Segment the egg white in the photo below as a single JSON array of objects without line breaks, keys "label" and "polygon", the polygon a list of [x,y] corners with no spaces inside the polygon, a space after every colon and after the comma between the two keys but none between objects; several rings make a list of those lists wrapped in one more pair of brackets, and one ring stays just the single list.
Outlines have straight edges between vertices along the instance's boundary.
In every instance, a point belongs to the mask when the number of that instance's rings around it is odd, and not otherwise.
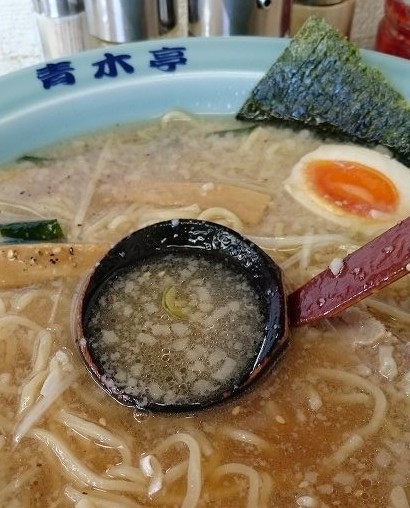
[{"label": "egg white", "polygon": [[[385,229],[402,219],[410,215],[410,169],[391,157],[376,150],[353,145],[337,144],[320,146],[315,150],[302,157],[293,167],[290,175],[284,183],[284,187],[289,194],[302,205],[314,213],[330,221],[350,228],[359,229],[365,228],[368,232]],[[390,180],[395,187],[398,194],[398,205],[395,211],[391,213],[384,213],[377,211],[370,216],[360,216],[347,211],[314,192],[305,175],[305,171],[309,164],[316,160],[352,161],[366,166],[381,173]]]}]

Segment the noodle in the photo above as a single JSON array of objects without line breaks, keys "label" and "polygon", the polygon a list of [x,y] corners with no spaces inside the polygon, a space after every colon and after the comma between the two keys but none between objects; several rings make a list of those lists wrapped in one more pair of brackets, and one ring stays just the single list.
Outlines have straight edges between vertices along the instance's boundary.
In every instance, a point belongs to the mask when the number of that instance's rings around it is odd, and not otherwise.
[{"label": "noodle", "polygon": [[347,438],[347,439],[338,449],[333,455],[325,459],[325,462],[327,466],[335,467],[341,464],[354,453],[363,446],[364,440],[362,436],[357,434],[353,434]]},{"label": "noodle", "polygon": [[17,211],[22,212],[22,215],[25,216],[28,214],[31,216],[37,217],[40,219],[45,219],[47,218],[47,214],[42,213],[37,210],[36,209],[20,203],[16,204],[17,203],[11,203],[6,201],[0,200],[0,206],[2,211],[4,211],[8,209],[8,208],[13,210],[13,213]]},{"label": "noodle", "polygon": [[17,312],[22,312],[27,306],[34,302],[38,299],[44,297],[48,298],[52,297],[52,292],[48,290],[42,289],[31,289],[24,291],[20,294],[16,294],[11,300],[11,308]]},{"label": "noodle", "polygon": [[[15,315],[9,315],[0,317],[0,332],[7,327],[11,327],[15,328],[21,326],[29,329],[37,333],[41,331],[42,329],[38,324],[28,318]],[[5,336],[5,333],[0,333],[0,338]]]},{"label": "noodle", "polygon": [[270,501],[273,489],[273,481],[269,473],[263,472],[259,473],[260,484],[259,493],[259,501],[258,508],[269,508],[270,504]]},{"label": "noodle", "polygon": [[366,306],[376,310],[381,313],[385,314],[385,315],[402,323],[410,324],[410,312],[406,312],[397,307],[375,299],[370,297],[364,302]]},{"label": "noodle", "polygon": [[133,466],[122,464],[118,464],[109,467],[106,471],[107,474],[112,477],[125,479],[135,483],[141,484],[142,488],[147,483],[141,470]]},{"label": "noodle", "polygon": [[33,358],[33,368],[32,373],[36,373],[46,369],[49,357],[50,357],[52,341],[51,333],[47,330],[43,329],[38,334],[36,338],[36,345],[34,349]]},{"label": "noodle", "polygon": [[205,433],[199,430],[194,430],[196,429],[188,428],[189,432],[191,436],[195,438],[200,446],[201,452],[205,457],[208,457],[212,455],[215,451],[209,439],[207,438]]},{"label": "noodle", "polygon": [[326,399],[331,401],[335,403],[350,404],[360,404],[369,405],[371,401],[370,402],[370,398],[367,394],[361,393],[351,393],[347,394],[331,393]]},{"label": "noodle", "polygon": [[105,143],[103,150],[100,153],[96,166],[88,181],[88,185],[85,191],[80,207],[78,207],[77,211],[72,223],[71,236],[73,241],[81,239],[81,228],[92,199],[96,186],[98,180],[101,176],[106,159],[107,153],[111,145],[111,141],[110,140]]},{"label": "noodle", "polygon": [[280,263],[280,268],[284,271],[291,269],[293,267],[298,264],[300,265],[302,258],[302,254],[301,252],[297,252],[288,258],[284,261]]},{"label": "noodle", "polygon": [[21,388],[20,398],[19,402],[18,413],[22,412],[33,405],[40,393],[41,388],[47,376],[47,365],[51,350],[51,335],[48,330],[42,329],[38,333],[35,339],[35,344],[33,349],[32,362],[33,365],[32,370],[25,383]]},{"label": "noodle", "polygon": [[[293,235],[274,237],[264,237],[249,235],[249,238],[254,242],[264,248],[279,250],[291,250],[303,246],[306,241],[313,245],[322,246],[332,244],[339,246],[348,245],[352,248],[351,241],[345,236],[334,234],[328,234],[316,235],[312,234],[310,235],[305,235],[301,236],[297,235]],[[341,247],[345,249],[347,247]]]},{"label": "noodle", "polygon": [[[83,235],[90,239],[98,238],[98,234],[101,234],[108,226],[118,215],[116,212],[112,212],[103,215],[103,216],[94,222],[94,223],[83,228]],[[128,221],[131,221],[131,215],[125,215]]]},{"label": "noodle", "polygon": [[311,255],[312,251],[313,244],[311,239],[307,236],[306,236],[302,243],[301,254],[299,265],[300,270],[303,271],[307,269],[310,264]]},{"label": "noodle", "polygon": [[223,435],[233,440],[243,443],[250,444],[263,451],[268,451],[272,448],[269,443],[255,434],[249,431],[232,427],[226,426],[221,428],[219,432]]},{"label": "noodle", "polygon": [[69,413],[62,409],[59,414],[58,419],[65,425],[78,433],[84,437],[91,439],[95,442],[104,446],[117,449],[121,456],[123,463],[127,465],[131,464],[131,452],[127,445],[120,437],[115,435],[111,432],[97,424],[90,422]]},{"label": "noodle", "polygon": [[76,457],[72,453],[63,441],[59,439],[50,432],[37,428],[31,431],[30,435],[39,440],[52,450],[60,461],[68,478],[77,480],[84,484],[94,488],[110,491],[112,490],[133,493],[141,492],[139,486],[132,482],[107,478],[97,474],[91,470]]},{"label": "noodle", "polygon": [[243,225],[241,221],[238,216],[226,208],[218,207],[213,208],[209,208],[201,212],[197,217],[200,220],[204,220],[219,223],[240,232],[243,230]]},{"label": "noodle", "polygon": [[387,401],[385,396],[381,389],[374,384],[358,375],[333,369],[318,368],[314,370],[315,373],[324,378],[336,380],[349,385],[355,386],[370,393],[374,399],[374,408],[372,416],[368,424],[355,431],[355,433],[363,437],[367,437],[374,434],[380,430],[387,410]]},{"label": "noodle", "polygon": [[199,445],[193,437],[184,433],[178,433],[169,437],[160,443],[153,451],[153,455],[161,455],[168,448],[178,443],[182,442],[188,447],[189,453],[187,476],[187,488],[185,497],[181,506],[181,508],[195,508],[200,497],[202,480],[201,469],[201,458]]},{"label": "noodle", "polygon": [[155,494],[162,489],[164,475],[160,463],[156,457],[151,455],[147,455],[140,458],[140,467],[146,477],[151,478],[148,488],[148,496],[151,497]]},{"label": "noodle", "polygon": [[184,476],[187,473],[189,461],[182,461],[182,462],[176,465],[171,467],[165,472],[164,481],[165,484],[170,484],[178,480]]},{"label": "noodle", "polygon": [[258,506],[259,495],[260,485],[261,483],[259,474],[252,468],[243,464],[234,463],[230,463],[218,467],[214,472],[215,479],[225,475],[230,474],[236,474],[243,475],[247,477],[249,481],[248,493],[247,502],[247,508],[254,508]]},{"label": "noodle", "polygon": [[116,215],[107,225],[108,229],[113,230],[117,229],[118,227],[119,226],[126,222],[131,222],[130,217],[124,214],[120,215]]},{"label": "noodle", "polygon": [[[78,375],[78,373],[73,370],[65,372],[60,379],[53,378],[53,381],[57,380],[57,384],[53,382],[50,392],[45,395],[40,397],[38,401],[25,413],[22,419],[18,424],[14,432],[13,440],[17,445],[20,441],[46,412],[52,405],[72,384]],[[45,379],[42,390],[47,382],[47,378]],[[59,369],[57,365],[54,370]],[[53,373],[51,369],[49,375]]]},{"label": "noodle", "polygon": [[107,492],[101,495],[96,494],[92,491],[83,490],[80,492],[68,484],[65,489],[65,495],[71,500],[76,503],[75,507],[79,507],[82,501],[90,503],[93,508],[142,508],[142,505],[124,496]]},{"label": "noodle", "polygon": [[47,376],[47,370],[43,370],[35,373],[30,378],[23,386],[21,390],[19,405],[17,413],[21,413],[33,405],[39,394],[42,386]]}]

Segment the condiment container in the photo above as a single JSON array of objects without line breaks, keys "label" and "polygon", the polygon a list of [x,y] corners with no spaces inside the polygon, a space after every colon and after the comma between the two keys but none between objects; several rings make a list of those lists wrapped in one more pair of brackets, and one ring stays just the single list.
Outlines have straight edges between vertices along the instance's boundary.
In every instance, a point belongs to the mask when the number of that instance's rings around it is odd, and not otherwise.
[{"label": "condiment container", "polygon": [[178,0],[85,0],[85,7],[89,32],[93,39],[93,46],[103,46],[107,44],[115,44],[161,37],[168,35],[177,25]]},{"label": "condiment container", "polygon": [[65,56],[90,48],[90,39],[88,33],[83,0],[33,0],[33,6],[35,14],[44,56],[47,59]]},{"label": "condiment container", "polygon": [[316,16],[321,18],[339,30],[345,36],[350,37],[351,28],[354,14],[355,4],[355,0],[294,0],[292,8],[290,35],[294,36],[309,16]]},{"label": "condiment container", "polygon": [[291,8],[292,0],[188,0],[188,31],[191,36],[220,36],[243,35],[278,36],[284,36],[289,34]]},{"label": "condiment container", "polygon": [[385,0],[385,13],[379,25],[376,40],[376,49],[382,52],[410,59],[410,0]]}]

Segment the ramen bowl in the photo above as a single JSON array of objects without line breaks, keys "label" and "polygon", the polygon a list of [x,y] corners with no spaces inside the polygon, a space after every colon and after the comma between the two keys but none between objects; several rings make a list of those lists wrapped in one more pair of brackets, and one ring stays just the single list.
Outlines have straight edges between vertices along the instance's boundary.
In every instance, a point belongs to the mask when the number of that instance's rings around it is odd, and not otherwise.
[{"label": "ramen bowl", "polygon": [[[61,243],[2,244],[0,310],[0,448],[3,459],[0,468],[0,505],[89,507],[104,506],[246,507],[404,506],[410,485],[408,423],[410,385],[408,359],[410,287],[406,278],[334,319],[292,331],[290,346],[272,373],[233,400],[199,412],[169,415],[140,411],[118,404],[93,381],[82,361],[71,332],[71,307],[81,284],[103,255],[119,240],[151,223],[176,219],[219,221],[257,243],[282,268],[286,286],[293,289],[330,264],[337,276],[340,259],[366,241],[367,230],[334,223],[302,206],[282,186],[296,162],[324,142],[310,132],[263,126],[248,131],[233,119],[252,89],[289,42],[283,39],[233,37],[228,39],[173,39],[109,47],[38,65],[0,78],[0,206],[2,222],[58,218],[67,237]],[[205,277],[195,275],[198,267],[186,264],[181,271],[195,292],[191,307],[177,296],[166,269],[156,278],[147,270],[140,312],[118,302],[115,294],[105,303],[123,319],[136,319],[135,359],[149,346],[161,348],[153,360],[158,372],[173,354],[189,358],[195,372],[211,363],[218,378],[231,369],[235,361],[217,347],[203,350],[190,339],[181,309],[189,308],[199,328],[229,322],[227,339],[240,355],[231,310],[255,311],[252,302],[242,305],[237,299],[218,305]],[[410,100],[409,62],[364,51],[364,61],[379,68],[405,97]],[[143,367],[138,363],[129,366],[124,358],[124,369],[137,379]],[[105,341],[114,346],[118,338],[115,328],[106,326]],[[152,326],[147,319],[159,310],[162,321]],[[5,273],[17,273],[15,283],[4,284]],[[105,354],[122,363],[116,347]],[[161,297],[152,302],[147,295],[157,288]],[[212,380],[202,378],[199,388],[205,391]],[[136,286],[124,284],[124,291],[132,296]],[[153,381],[151,389],[159,394],[164,387]]]}]

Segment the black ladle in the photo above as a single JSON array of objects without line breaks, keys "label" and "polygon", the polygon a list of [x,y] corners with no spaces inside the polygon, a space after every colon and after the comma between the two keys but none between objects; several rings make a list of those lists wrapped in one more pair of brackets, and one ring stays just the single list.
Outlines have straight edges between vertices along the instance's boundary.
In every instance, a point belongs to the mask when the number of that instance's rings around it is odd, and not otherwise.
[{"label": "black ladle", "polygon": [[[289,328],[306,324],[338,313],[379,289],[407,274],[410,267],[410,218],[407,218],[344,259],[339,273],[335,274],[328,268],[286,298],[280,269],[264,251],[249,240],[229,228],[210,222],[183,219],[157,223],[137,231],[117,243],[99,262],[82,285],[75,307],[74,331],[77,344],[88,369],[98,384],[123,405],[145,410],[171,412],[197,410],[216,404],[236,395],[269,371],[282,354],[288,342]],[[90,345],[90,329],[89,325],[90,309],[95,301],[95,297],[108,280],[163,253],[184,254],[188,253],[212,259],[221,260],[243,273],[261,297],[265,319],[264,331],[253,360],[230,388],[210,394],[204,401],[191,400],[176,404],[165,404],[155,400],[147,400],[138,393],[128,393],[114,384],[106,375],[101,362]]]}]

